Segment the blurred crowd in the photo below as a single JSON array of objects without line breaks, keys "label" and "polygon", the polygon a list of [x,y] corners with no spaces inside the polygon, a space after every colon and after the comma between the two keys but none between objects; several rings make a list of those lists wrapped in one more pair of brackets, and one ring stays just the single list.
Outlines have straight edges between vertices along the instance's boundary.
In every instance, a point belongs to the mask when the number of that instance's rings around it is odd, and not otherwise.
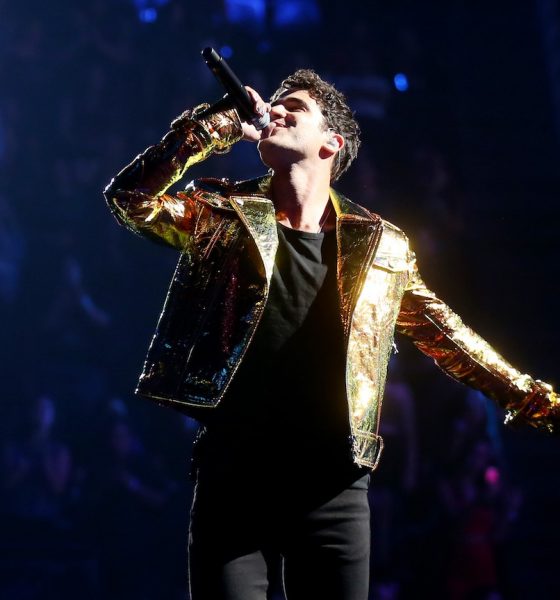
[{"label": "blurred crowd", "polygon": [[[232,2],[209,0],[203,7],[184,1],[92,0],[86,4],[60,0],[55,9],[46,2],[28,2],[25,12],[17,3],[0,0],[0,226],[0,306],[5,317],[0,438],[0,597],[23,599],[85,598],[153,600],[185,598],[188,510],[192,489],[188,466],[197,423],[133,397],[132,391],[176,258],[172,251],[145,243],[117,227],[100,194],[112,175],[148,145],[160,139],[175,116],[198,103],[217,100],[222,92],[198,54],[208,44],[232,53],[230,62],[247,83],[267,95],[295,68],[311,66],[346,92],[362,126],[364,145],[359,158],[339,187],[346,195],[408,230],[418,251],[425,280],[459,298],[472,282],[467,265],[478,261],[472,246],[478,234],[466,227],[470,190],[464,181],[442,133],[433,124],[446,121],[449,109],[427,95],[427,44],[409,23],[366,21],[367,9],[356,2],[355,10],[320,2],[301,2],[301,24],[275,16],[281,2],[260,2],[268,10],[258,28],[246,13],[232,23]],[[387,447],[372,485],[373,576],[372,599],[388,600],[424,597],[456,600],[509,598],[517,577],[510,546],[524,501],[503,444],[500,412],[479,395],[445,380],[426,360],[415,357],[405,341],[398,341],[399,351],[392,362],[381,433]],[[252,145],[240,143],[228,156],[212,158],[192,173],[243,178],[264,172]],[[392,80],[397,67],[409,70],[412,86],[407,102]],[[462,276],[449,281],[454,265],[461,265]],[[418,9],[411,9],[420,24],[426,21]],[[411,104],[421,116],[410,119]]]},{"label": "blurred crowd", "polygon": [[[0,590],[5,598],[88,598],[139,599],[184,598],[187,584],[186,562],[187,510],[193,491],[189,471],[189,458],[197,423],[187,418],[169,418],[164,429],[168,444],[151,443],[147,425],[133,418],[122,399],[113,398],[97,407],[100,413],[75,435],[59,419],[59,403],[45,392],[33,398],[2,441],[0,460],[0,527],[3,533],[0,548]],[[386,450],[370,491],[373,541],[371,599],[418,598],[418,589],[427,590],[424,597],[457,599],[502,599],[508,583],[507,539],[523,501],[521,491],[510,483],[498,430],[496,411],[490,411],[485,399],[475,392],[457,394],[428,440],[421,430],[416,394],[397,372],[387,390],[382,431]],[[279,582],[271,590],[271,598],[282,599]],[[228,503],[228,490],[224,489],[224,503]]]}]

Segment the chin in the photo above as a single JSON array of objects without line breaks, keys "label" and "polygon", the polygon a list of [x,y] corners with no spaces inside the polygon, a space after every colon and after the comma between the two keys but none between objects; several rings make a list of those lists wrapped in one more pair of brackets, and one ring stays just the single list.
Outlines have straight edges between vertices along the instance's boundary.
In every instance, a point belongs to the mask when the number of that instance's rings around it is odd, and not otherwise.
[{"label": "chin", "polygon": [[267,166],[271,166],[270,162],[274,162],[274,156],[279,149],[277,145],[270,143],[270,137],[259,141],[257,148],[258,152],[263,163]]}]

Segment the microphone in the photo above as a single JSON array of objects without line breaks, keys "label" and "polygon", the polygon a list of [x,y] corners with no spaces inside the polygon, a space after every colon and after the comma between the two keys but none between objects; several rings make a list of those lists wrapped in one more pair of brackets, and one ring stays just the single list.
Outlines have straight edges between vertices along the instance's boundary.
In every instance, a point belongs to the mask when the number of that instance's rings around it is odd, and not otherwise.
[{"label": "microphone", "polygon": [[222,100],[229,105],[233,104],[238,111],[242,119],[252,124],[258,131],[269,125],[270,117],[268,112],[261,116],[256,113],[253,106],[253,102],[246,89],[222,56],[211,47],[206,47],[201,53],[207,65],[214,75],[226,90],[227,94]]}]

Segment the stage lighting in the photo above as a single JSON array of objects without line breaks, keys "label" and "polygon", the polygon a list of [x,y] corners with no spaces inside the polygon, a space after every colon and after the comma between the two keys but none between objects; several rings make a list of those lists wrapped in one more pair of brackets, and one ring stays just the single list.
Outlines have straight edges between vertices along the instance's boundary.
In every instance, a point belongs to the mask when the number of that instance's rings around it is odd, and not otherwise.
[{"label": "stage lighting", "polygon": [[393,82],[394,80],[394,85],[397,90],[401,92],[406,92],[409,88],[409,83],[408,79],[406,75],[402,73],[397,73],[394,77]]}]

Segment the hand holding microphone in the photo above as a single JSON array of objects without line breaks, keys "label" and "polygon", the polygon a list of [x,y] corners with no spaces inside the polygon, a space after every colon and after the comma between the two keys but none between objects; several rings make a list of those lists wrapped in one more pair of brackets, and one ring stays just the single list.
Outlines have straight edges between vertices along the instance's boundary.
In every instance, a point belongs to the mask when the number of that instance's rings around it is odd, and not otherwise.
[{"label": "hand holding microphone", "polygon": [[249,122],[242,122],[242,125],[245,139],[249,141],[257,142],[261,139],[264,129],[270,124],[270,118],[271,104],[264,101],[258,93],[252,88],[248,86],[245,86],[253,104],[255,113],[258,115],[257,127],[253,121]]},{"label": "hand holding microphone", "polygon": [[264,102],[257,92],[251,88],[243,86],[239,79],[233,72],[225,60],[212,47],[207,47],[202,51],[202,55],[207,65],[226,91],[226,95],[223,99],[224,105],[235,106],[242,120],[245,140],[257,141],[261,138],[260,130],[264,129],[270,122],[270,104]]}]

